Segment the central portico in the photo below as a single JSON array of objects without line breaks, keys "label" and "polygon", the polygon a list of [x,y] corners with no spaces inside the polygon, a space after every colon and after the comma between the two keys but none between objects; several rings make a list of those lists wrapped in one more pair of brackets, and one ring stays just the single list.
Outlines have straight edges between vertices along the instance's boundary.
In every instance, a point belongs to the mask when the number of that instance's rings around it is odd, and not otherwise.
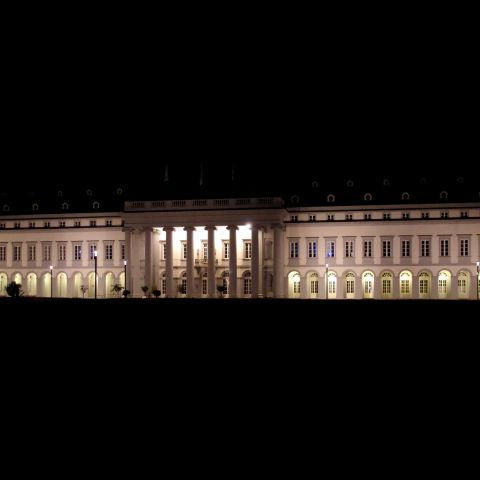
[{"label": "central portico", "polygon": [[283,253],[284,247],[283,222],[286,214],[281,198],[241,198],[237,199],[210,199],[126,202],[124,219],[127,265],[127,286],[136,295],[145,284],[151,292],[155,287],[165,296],[170,298],[184,295],[195,298],[221,296],[254,298],[266,296],[283,297]]}]

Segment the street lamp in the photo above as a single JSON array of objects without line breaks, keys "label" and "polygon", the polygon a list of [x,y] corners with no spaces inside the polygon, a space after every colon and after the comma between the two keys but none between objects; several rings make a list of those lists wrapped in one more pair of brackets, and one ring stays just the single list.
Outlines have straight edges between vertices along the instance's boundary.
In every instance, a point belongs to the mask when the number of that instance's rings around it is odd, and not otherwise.
[{"label": "street lamp", "polygon": [[480,262],[478,261],[476,262],[477,274],[477,283],[476,287],[477,295],[477,300],[479,300],[479,293],[480,275]]},{"label": "street lamp", "polygon": [[127,282],[126,284],[127,276],[127,260],[124,260],[124,290],[128,289],[127,288]]},{"label": "street lamp", "polygon": [[50,265],[51,282],[50,288],[51,298],[53,298],[53,265]]},{"label": "street lamp", "polygon": [[326,264],[326,273],[325,288],[326,296],[326,300],[328,300],[328,272],[329,264]]},{"label": "street lamp", "polygon": [[94,266],[95,270],[94,285],[94,298],[97,299],[97,252],[98,254],[97,250],[94,250]]}]

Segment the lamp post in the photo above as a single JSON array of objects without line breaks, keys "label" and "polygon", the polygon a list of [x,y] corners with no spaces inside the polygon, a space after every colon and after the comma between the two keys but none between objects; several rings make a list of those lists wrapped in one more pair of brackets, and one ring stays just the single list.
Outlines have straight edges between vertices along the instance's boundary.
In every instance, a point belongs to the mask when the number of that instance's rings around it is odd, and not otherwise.
[{"label": "lamp post", "polygon": [[51,282],[50,288],[51,298],[53,298],[53,265],[50,265]]},{"label": "lamp post", "polygon": [[479,290],[480,276],[480,262],[478,261],[476,262],[477,274],[477,281],[476,288],[477,296],[477,300],[479,300],[479,296],[480,294]]},{"label": "lamp post", "polygon": [[326,264],[326,275],[325,286],[326,300],[328,300],[328,272],[329,264]]},{"label": "lamp post", "polygon": [[127,260],[124,260],[124,290],[128,289],[127,288]]},{"label": "lamp post", "polygon": [[95,270],[94,285],[94,298],[97,299],[97,252],[98,254],[97,250],[94,250],[94,266]]}]

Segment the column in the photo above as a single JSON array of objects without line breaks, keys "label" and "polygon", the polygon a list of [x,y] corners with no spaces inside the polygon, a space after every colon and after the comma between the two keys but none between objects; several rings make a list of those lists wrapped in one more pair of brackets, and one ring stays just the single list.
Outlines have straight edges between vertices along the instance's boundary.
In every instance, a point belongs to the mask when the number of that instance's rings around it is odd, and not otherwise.
[{"label": "column", "polygon": [[175,298],[174,282],[173,257],[173,237],[174,227],[165,227],[164,230],[166,233],[166,294],[167,298]]},{"label": "column", "polygon": [[362,279],[361,274],[359,274],[355,276],[355,299],[363,299],[363,290]]},{"label": "column", "polygon": [[216,278],[215,273],[216,269],[215,246],[215,234],[216,226],[209,226],[205,227],[208,233],[208,298],[216,298]]},{"label": "column", "polygon": [[149,289],[151,293],[153,284],[152,281],[152,249],[152,237],[153,231],[151,227],[147,227],[144,229],[145,241],[144,239],[145,245],[145,264],[144,283]]},{"label": "column", "polygon": [[160,289],[159,264],[160,247],[159,242],[160,242],[159,237],[160,237],[158,229],[154,229],[152,235],[152,246],[151,244],[152,252],[152,286],[154,286],[158,289]]},{"label": "column", "polygon": [[194,236],[195,227],[191,226],[183,227],[187,234],[187,296],[189,299],[194,297]]},{"label": "column", "polygon": [[381,275],[375,275],[374,278],[374,294],[373,298],[376,299],[381,299],[382,297],[382,280]]},{"label": "column", "polygon": [[258,298],[261,292],[260,289],[260,278],[259,271],[260,263],[259,240],[259,229],[257,225],[252,225],[251,229],[252,251],[251,265],[252,277],[252,298]]},{"label": "column", "polygon": [[133,261],[132,252],[132,229],[125,229],[125,260],[127,261],[126,278],[126,283],[127,289],[133,293],[132,274]]},{"label": "column", "polygon": [[274,280],[273,278],[274,286],[274,298],[284,298],[284,238],[283,225],[279,224],[271,226],[274,230]]},{"label": "column", "polygon": [[230,225],[226,227],[229,232],[229,294],[230,298],[237,298],[237,246],[236,233],[238,229],[238,225]]}]

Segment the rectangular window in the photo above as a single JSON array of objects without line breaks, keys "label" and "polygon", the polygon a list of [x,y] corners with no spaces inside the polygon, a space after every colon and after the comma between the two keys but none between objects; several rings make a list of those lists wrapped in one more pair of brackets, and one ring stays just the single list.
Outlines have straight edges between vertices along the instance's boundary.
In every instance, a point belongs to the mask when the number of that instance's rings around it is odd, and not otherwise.
[{"label": "rectangular window", "polygon": [[58,261],[65,261],[66,259],[66,245],[62,245],[64,244],[58,246]]},{"label": "rectangular window", "polygon": [[230,256],[230,243],[228,242],[224,242],[223,245],[223,258],[224,260],[228,260]]},{"label": "rectangular window", "polygon": [[43,250],[43,261],[48,262],[52,261],[51,260],[51,245],[44,245]]},{"label": "rectangular window", "polygon": [[14,228],[17,229],[21,228],[21,226],[20,222],[14,222]]},{"label": "rectangular window", "polygon": [[440,240],[440,256],[444,257],[448,257],[449,255],[449,240],[445,239],[441,239],[443,240]]},{"label": "rectangular window", "polygon": [[308,241],[307,247],[308,253],[308,258],[316,258],[317,256],[317,242],[315,241]]},{"label": "rectangular window", "polygon": [[458,290],[460,294],[466,294],[467,292],[467,284],[466,279],[460,278],[462,279],[458,279]]},{"label": "rectangular window", "polygon": [[353,215],[351,214],[346,214],[345,216],[345,220],[348,221],[352,221],[353,219]]},{"label": "rectangular window", "polygon": [[334,214],[328,214],[327,216],[327,220],[330,221],[334,221],[335,217]]},{"label": "rectangular window", "polygon": [[401,293],[402,294],[409,294],[410,292],[410,281],[407,279],[402,279],[400,283]]},{"label": "rectangular window", "polygon": [[382,282],[382,293],[385,294],[391,294],[391,286],[392,284],[391,279],[383,279]]},{"label": "rectangular window", "polygon": [[298,241],[290,241],[289,246],[289,258],[298,258]]},{"label": "rectangular window", "polygon": [[36,260],[36,246],[34,245],[29,245],[28,248],[28,261],[30,261],[31,262]]},{"label": "rectangular window", "polygon": [[50,228],[50,223],[51,222],[48,221],[44,222],[44,228]]},{"label": "rectangular window", "polygon": [[391,241],[389,240],[385,240],[382,242],[383,246],[383,257],[391,257]]},{"label": "rectangular window", "polygon": [[29,222],[29,228],[35,228],[35,222]]},{"label": "rectangular window", "polygon": [[89,260],[94,260],[95,256],[95,250],[97,250],[97,246],[95,244],[91,244],[90,246],[89,244]]},{"label": "rectangular window", "polygon": [[74,227],[81,227],[81,221],[75,221],[74,223]]},{"label": "rectangular window", "polygon": [[293,293],[295,294],[300,293],[300,281],[298,280],[294,280],[293,283]]},{"label": "rectangular window", "polygon": [[251,277],[245,277],[244,280],[244,295],[251,295],[252,291],[252,281]]},{"label": "rectangular window", "polygon": [[423,220],[424,219],[428,219],[429,217],[429,212],[422,212],[421,216]]},{"label": "rectangular window", "polygon": [[352,279],[348,279],[346,283],[346,293],[349,294],[354,294],[354,287],[355,281]]},{"label": "rectangular window", "polygon": [[403,213],[402,216],[403,219],[409,219],[410,217],[410,213]]},{"label": "rectangular window", "polygon": [[391,218],[391,214],[389,213],[384,213],[383,215],[383,219],[386,220],[390,220]]},{"label": "rectangular window", "polygon": [[429,257],[430,255],[430,241],[428,240],[421,240],[421,257]]},{"label": "rectangular window", "polygon": [[107,220],[106,219],[105,224],[107,227],[111,227],[112,225],[112,220]]},{"label": "rectangular window", "polygon": [[402,240],[402,257],[410,257],[410,240]]},{"label": "rectangular window", "polygon": [[446,294],[447,292],[447,280],[445,279],[439,279],[438,284],[438,290],[440,294]]},{"label": "rectangular window", "polygon": [[186,241],[182,241],[181,244],[181,252],[182,256],[181,259],[183,260],[187,260],[187,243]]},{"label": "rectangular window", "polygon": [[334,258],[335,256],[335,241],[327,241],[326,257],[330,258]]},{"label": "rectangular window", "polygon": [[0,246],[0,261],[6,261],[6,246]]},{"label": "rectangular window", "polygon": [[66,224],[66,222],[64,221],[60,221],[59,223],[59,227],[61,228],[65,228]]},{"label": "rectangular window", "polygon": [[315,222],[316,220],[316,215],[310,215],[309,217],[309,221],[311,222]]},{"label": "rectangular window", "polygon": [[96,227],[96,220],[90,220],[90,227]]},{"label": "rectangular window", "polygon": [[348,258],[353,258],[354,256],[354,242],[352,241],[346,241],[345,244],[345,257]]},{"label": "rectangular window", "polygon": [[318,280],[311,280],[310,285],[310,293],[314,294],[318,294],[319,283]]},{"label": "rectangular window", "polygon": [[80,261],[81,259],[82,253],[82,249],[81,245],[74,245],[74,260],[76,261]]},{"label": "rectangular window", "polygon": [[328,293],[331,294],[335,294],[336,292],[336,282],[335,278],[329,278],[328,281]]},{"label": "rectangular window", "polygon": [[364,257],[368,258],[372,257],[372,241],[370,240],[366,240],[368,241],[364,241]]},{"label": "rectangular window", "polygon": [[291,218],[291,222],[295,222],[294,223],[298,221],[298,216],[296,215],[292,215]]},{"label": "rectangular window", "polygon": [[367,214],[364,214],[364,220],[371,220],[371,214],[367,213],[369,214],[365,213]]},{"label": "rectangular window", "polygon": [[113,260],[113,244],[106,244],[105,247],[105,260]]},{"label": "rectangular window", "polygon": [[125,260],[126,259],[125,252],[125,245],[123,242],[121,245],[121,260]]},{"label": "rectangular window", "polygon": [[163,242],[162,245],[163,249],[162,247],[163,253],[163,259],[165,262],[167,255],[167,247],[166,242]]},{"label": "rectangular window", "polygon": [[207,277],[203,277],[202,280],[202,293],[203,295],[207,295],[208,293],[208,279]]},{"label": "rectangular window", "polygon": [[14,245],[13,248],[13,261],[18,262],[22,261],[21,260],[21,246],[19,245]]},{"label": "rectangular window", "polygon": [[251,259],[252,255],[252,243],[250,242],[245,242],[244,245],[244,258],[247,259]]},{"label": "rectangular window", "polygon": [[467,239],[464,239],[460,240],[460,255],[461,257],[465,257],[469,256],[469,240]]}]

